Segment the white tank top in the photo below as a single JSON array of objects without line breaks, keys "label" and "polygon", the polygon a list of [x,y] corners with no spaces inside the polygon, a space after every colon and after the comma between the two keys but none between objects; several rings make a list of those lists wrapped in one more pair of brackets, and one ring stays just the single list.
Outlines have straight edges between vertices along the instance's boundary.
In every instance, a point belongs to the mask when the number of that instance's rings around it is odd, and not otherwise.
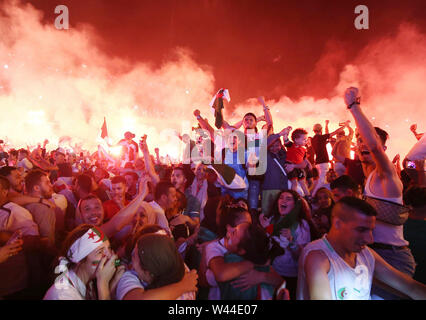
[{"label": "white tank top", "polygon": [[304,271],[304,262],[309,252],[319,250],[325,253],[330,263],[330,268],[328,275],[332,298],[334,300],[370,300],[370,293],[373,277],[375,265],[375,260],[368,246],[356,255],[356,264],[355,268],[350,267],[335,251],[324,235],[323,238],[317,240],[310,243],[304,248],[300,258],[299,264],[298,283],[296,296],[298,300],[310,300],[309,292]]},{"label": "white tank top", "polygon": [[[386,244],[396,246],[408,246],[409,242],[404,239],[403,230],[403,225],[397,226],[393,225],[377,220],[376,221],[376,225],[373,231],[374,242]],[[374,171],[369,175],[365,185],[364,195],[368,196],[373,197],[378,199],[385,200],[397,203],[402,205],[403,203],[402,195],[399,197],[394,198],[377,196],[371,192],[370,183],[372,176]]]}]

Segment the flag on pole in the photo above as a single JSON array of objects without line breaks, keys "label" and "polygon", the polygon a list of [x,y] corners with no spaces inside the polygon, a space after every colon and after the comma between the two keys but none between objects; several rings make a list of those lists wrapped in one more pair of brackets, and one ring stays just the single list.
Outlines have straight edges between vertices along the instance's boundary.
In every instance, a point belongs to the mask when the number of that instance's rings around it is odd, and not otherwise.
[{"label": "flag on pole", "polygon": [[210,103],[210,107],[211,106],[214,113],[215,119],[215,126],[219,129],[222,127],[223,121],[222,109],[224,108],[223,101],[224,97],[228,102],[229,104],[230,100],[230,95],[228,89],[225,89],[221,88],[212,99]]},{"label": "flag on pole", "polygon": [[104,139],[106,137],[108,137],[108,133],[107,129],[106,120],[104,116],[104,120],[101,130],[101,138]]}]

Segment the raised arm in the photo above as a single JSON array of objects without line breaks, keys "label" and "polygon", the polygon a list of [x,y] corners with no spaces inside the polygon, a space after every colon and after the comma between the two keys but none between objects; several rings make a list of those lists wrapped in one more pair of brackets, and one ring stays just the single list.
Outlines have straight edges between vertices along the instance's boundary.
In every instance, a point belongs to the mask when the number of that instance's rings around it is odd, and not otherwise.
[{"label": "raised arm", "polygon": [[380,256],[373,250],[370,250],[373,254],[375,261],[374,278],[380,281],[401,293],[413,299],[418,300],[426,300],[426,286],[420,282],[416,281],[407,275],[394,268],[390,265]]},{"label": "raised arm", "polygon": [[192,292],[197,291],[197,280],[198,276],[196,270],[192,270],[189,272],[185,273],[183,279],[176,283],[149,290],[144,290],[139,288],[131,290],[124,296],[123,300],[175,300],[183,294],[187,292]]},{"label": "raised arm", "polygon": [[34,158],[29,154],[27,158],[36,166],[42,169],[42,170],[49,171],[58,170],[60,169],[56,166],[53,166],[48,162],[42,159],[37,160],[37,159]]},{"label": "raised arm", "polygon": [[329,120],[326,120],[325,123],[325,134],[329,134],[329,126],[328,128],[329,124]]},{"label": "raised arm", "polygon": [[398,178],[394,166],[385,153],[385,149],[380,140],[373,126],[363,112],[358,102],[357,104],[358,96],[358,89],[351,87],[346,90],[345,95],[345,102],[354,118],[360,135],[371,154],[376,164],[377,172],[380,178],[390,177]]},{"label": "raised arm", "polygon": [[209,263],[209,267],[212,271],[215,277],[216,281],[221,282],[229,281],[238,277],[252,270],[254,266],[253,262],[247,261],[229,263],[225,263],[224,257],[219,256],[211,259]]},{"label": "raised arm", "polygon": [[413,133],[417,140],[420,140],[424,133],[419,134],[415,131],[417,131],[417,124],[412,124],[414,125],[411,125],[410,129]]},{"label": "raised arm", "polygon": [[214,142],[214,130],[212,126],[208,123],[207,119],[202,118],[199,110],[198,109],[194,111],[194,115],[199,123],[201,128],[208,131],[213,142]]},{"label": "raised arm", "polygon": [[258,100],[262,105],[264,111],[264,115],[266,123],[268,127],[269,128],[273,126],[273,122],[271,113],[269,107],[267,106],[266,105],[263,97],[258,97]]},{"label": "raised arm", "polygon": [[328,278],[328,273],[330,269],[330,263],[327,257],[323,252],[319,251],[311,251],[307,256],[303,267],[305,272],[306,277],[306,281],[309,293],[310,300],[331,300],[332,298],[331,290],[330,285]]},{"label": "raised arm", "polygon": [[140,143],[140,147],[142,151],[144,157],[145,167],[149,175],[154,186],[160,181],[160,177],[158,175],[155,170],[154,165],[152,162],[148,148],[146,141],[146,137],[145,139],[141,139]]},{"label": "raised arm", "polygon": [[102,229],[108,237],[112,237],[116,233],[124,227],[132,222],[135,215],[142,203],[148,192],[147,179],[141,181],[139,188],[139,193],[127,206],[123,208],[107,222],[101,226]]}]

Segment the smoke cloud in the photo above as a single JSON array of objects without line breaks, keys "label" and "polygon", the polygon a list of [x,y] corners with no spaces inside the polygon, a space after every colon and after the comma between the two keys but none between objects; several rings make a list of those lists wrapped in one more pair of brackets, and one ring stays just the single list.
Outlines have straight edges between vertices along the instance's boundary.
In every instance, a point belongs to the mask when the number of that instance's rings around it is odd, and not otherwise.
[{"label": "smoke cloud", "polygon": [[[57,30],[52,20],[50,24],[43,22],[43,14],[29,4],[23,5],[17,1],[5,1],[0,7],[0,107],[3,117],[0,129],[0,136],[16,147],[35,144],[47,138],[54,146],[60,141],[70,141],[62,137],[71,137],[71,145],[79,144],[94,151],[99,141],[100,129],[106,116],[109,136],[114,143],[122,138],[125,131],[131,131],[139,137],[147,133],[150,148],[159,147],[162,155],[180,156],[181,145],[173,134],[174,130],[188,132],[195,122],[192,112],[197,108],[214,124],[214,120],[208,103],[221,84],[215,84],[212,67],[198,64],[188,48],[176,48],[171,58],[155,68],[150,62],[131,63],[124,58],[112,57],[99,50],[96,44],[101,41],[95,31],[88,25],[79,25],[77,29]],[[353,120],[343,101],[343,92],[349,86],[356,86],[360,88],[363,109],[374,125],[385,129],[390,135],[387,152],[391,158],[397,153],[404,157],[416,140],[409,130],[411,123],[418,123],[419,133],[424,130],[426,103],[424,96],[424,85],[426,81],[426,36],[410,24],[402,24],[397,33],[377,40],[366,47],[340,71],[339,82],[327,98],[315,98],[316,87],[307,88],[305,96],[295,101],[284,95],[276,100],[266,100],[272,111],[276,132],[287,126],[306,128],[311,135],[313,124],[330,120],[330,130],[336,129],[339,122]],[[309,83],[327,81],[327,69],[336,72],[333,64],[347,58],[343,49],[337,45],[328,46],[310,76]],[[260,116],[262,109],[255,97],[243,103],[225,108],[225,116],[231,123],[240,120],[244,113],[251,111]]]}]

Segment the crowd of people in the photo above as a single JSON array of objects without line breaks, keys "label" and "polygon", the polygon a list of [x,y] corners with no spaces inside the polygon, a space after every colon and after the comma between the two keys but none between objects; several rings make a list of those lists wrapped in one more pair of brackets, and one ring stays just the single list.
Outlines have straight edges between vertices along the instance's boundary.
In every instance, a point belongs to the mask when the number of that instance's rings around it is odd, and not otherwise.
[{"label": "crowd of people", "polygon": [[[136,143],[134,134],[128,131],[119,143],[121,155],[115,158],[101,147],[93,154],[75,153],[50,145],[48,140],[34,148],[13,149],[0,144],[0,299],[9,300],[208,300],[267,300],[426,299],[426,191],[424,162],[426,158],[425,135],[417,133],[417,125],[410,127],[418,142],[402,162],[398,155],[391,161],[386,152],[387,132],[373,125],[362,111],[358,89],[351,87],[344,94],[348,115],[352,117],[356,128],[352,128],[350,120],[339,124],[339,129],[329,133],[329,123],[313,125],[313,135],[301,128],[275,128],[269,107],[259,98],[264,114],[247,113],[237,124],[230,124],[223,118],[224,90],[220,89],[214,100],[216,130],[196,109],[194,115],[199,127],[193,129],[193,135],[179,134],[185,152],[180,164],[160,160],[159,148],[151,155],[145,135]],[[331,157],[327,149],[328,143],[332,148]]]}]

